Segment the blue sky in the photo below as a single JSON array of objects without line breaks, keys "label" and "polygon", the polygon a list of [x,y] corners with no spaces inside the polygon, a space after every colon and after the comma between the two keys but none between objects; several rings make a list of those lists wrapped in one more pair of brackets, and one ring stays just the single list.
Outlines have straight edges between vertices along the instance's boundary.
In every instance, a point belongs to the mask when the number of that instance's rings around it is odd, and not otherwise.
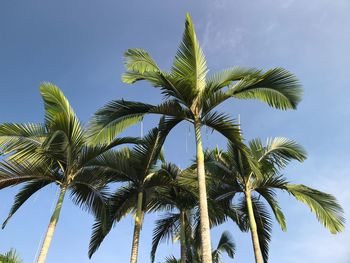
[{"label": "blue sky", "polygon": [[[41,122],[43,118],[43,107],[38,89],[41,82],[48,81],[53,82],[63,90],[81,119],[86,123],[95,110],[110,100],[119,98],[155,102],[161,99],[158,91],[145,83],[129,86],[121,83],[120,77],[124,69],[122,55],[127,48],[138,47],[148,50],[165,70],[169,67],[181,39],[186,11],[190,12],[195,24],[198,37],[204,49],[211,72],[237,65],[257,67],[266,69],[278,66],[284,67],[296,74],[304,85],[305,93],[298,110],[285,112],[274,110],[259,102],[231,100],[221,108],[235,117],[240,114],[245,138],[283,136],[294,139],[304,145],[310,157],[304,164],[292,164],[285,172],[290,181],[309,185],[336,195],[349,218],[350,191],[349,162],[350,95],[348,77],[350,73],[350,15],[350,2],[346,0],[311,0],[307,1],[281,0],[240,1],[236,0],[180,1],[113,1],[69,0],[54,1],[34,0],[30,1],[0,1],[0,87],[1,93],[0,122]],[[298,262],[349,262],[350,254],[349,246],[350,233],[347,228],[344,233],[335,236],[328,233],[316,220],[309,210],[286,195],[281,194],[281,205],[286,214],[288,230],[285,234],[275,226],[273,233],[269,262],[293,263]],[[66,198],[47,262],[128,262],[133,228],[132,218],[128,217],[116,226],[91,260],[87,259],[87,250],[93,217],[76,207]],[[4,230],[0,231],[0,252],[16,247],[26,263],[32,262],[48,223],[53,202],[56,197],[56,187],[48,187],[25,204]],[[185,168],[194,154],[193,133],[188,134],[188,125],[182,125],[172,133],[165,147],[167,159]],[[226,224],[212,231],[214,246],[222,230],[230,230],[237,244],[236,262],[253,262],[250,236],[239,232],[233,224]],[[147,215],[141,236],[139,263],[148,263],[153,224],[156,215]],[[18,187],[0,191],[0,219],[5,219]],[[178,244],[161,245],[157,258],[159,262],[170,254],[178,254]],[[225,140],[216,134],[206,136],[204,129],[204,142],[207,147],[224,146]],[[146,119],[144,125],[146,131],[155,124],[155,119]],[[128,130],[128,134],[139,135],[140,125]],[[186,135],[189,142],[186,153]]]}]

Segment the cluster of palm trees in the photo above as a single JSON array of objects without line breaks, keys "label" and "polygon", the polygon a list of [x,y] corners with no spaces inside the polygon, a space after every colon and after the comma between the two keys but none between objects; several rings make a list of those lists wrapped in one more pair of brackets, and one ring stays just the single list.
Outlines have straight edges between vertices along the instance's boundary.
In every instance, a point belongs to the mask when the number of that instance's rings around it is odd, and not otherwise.
[{"label": "cluster of palm trees", "polygon": [[[144,80],[160,90],[164,97],[163,101],[156,105],[133,101],[113,100],[96,112],[86,128],[82,125],[61,90],[53,84],[45,83],[39,88],[46,108],[44,122],[23,124],[11,123],[0,124],[0,149],[3,156],[0,166],[0,189],[20,184],[25,184],[18,193],[3,227],[27,199],[49,184],[56,184],[59,190],[59,196],[46,233],[37,261],[41,263],[45,261],[67,191],[72,202],[95,216],[89,250],[89,258],[96,251],[113,226],[129,214],[134,215],[134,228],[130,262],[137,263],[140,236],[145,215],[155,212],[162,214],[155,224],[150,256],[153,263],[158,245],[167,239],[180,240],[180,260],[171,255],[164,261],[185,263],[192,262],[220,262],[220,254],[225,253],[233,259],[236,248],[230,233],[224,231],[215,250],[211,248],[210,228],[228,221],[234,222],[243,231],[250,231],[256,263],[268,262],[268,251],[272,225],[272,216],[286,230],[285,218],[277,200],[277,190],[285,191],[308,206],[322,224],[334,234],[344,229],[343,211],[333,196],[303,185],[290,184],[282,174],[283,169],[293,160],[301,162],[307,157],[302,147],[292,140],[281,138],[269,139],[265,145],[258,138],[245,144],[239,125],[232,120],[230,116],[217,110],[219,105],[231,98],[244,99],[258,99],[277,109],[295,109],[301,98],[302,88],[293,74],[281,68],[264,71],[252,68],[232,68],[209,76],[205,58],[196,36],[191,17],[187,15],[183,38],[170,71],[163,71],[145,50],[139,49],[129,49],[125,54],[126,73],[121,78],[126,84]],[[193,125],[196,141],[196,157],[191,166],[185,169],[167,161],[162,149],[168,135],[176,125],[186,120]],[[158,125],[142,138],[117,137],[126,128],[140,121],[149,113],[161,116]],[[201,129],[204,125],[223,135],[228,142],[227,149],[203,150]]]}]

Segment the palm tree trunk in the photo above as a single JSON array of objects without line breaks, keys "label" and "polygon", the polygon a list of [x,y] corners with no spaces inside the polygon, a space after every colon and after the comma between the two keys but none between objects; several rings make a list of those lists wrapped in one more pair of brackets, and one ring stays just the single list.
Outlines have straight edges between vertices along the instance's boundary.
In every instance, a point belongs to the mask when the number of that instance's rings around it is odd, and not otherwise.
[{"label": "palm tree trunk", "polygon": [[47,255],[53,236],[59,217],[62,205],[66,191],[66,187],[61,187],[61,188],[58,200],[54,211],[51,217],[44,241],[42,245],[40,253],[38,258],[37,263],[44,263],[46,259]]},{"label": "palm tree trunk", "polygon": [[245,196],[248,210],[248,214],[249,218],[250,229],[252,240],[254,250],[255,260],[256,263],[261,263],[263,262],[262,255],[259,242],[259,238],[257,230],[257,225],[255,219],[253,206],[251,198],[251,192],[250,190],[246,190],[245,192]]},{"label": "palm tree trunk", "polygon": [[137,205],[137,209],[136,213],[134,231],[132,245],[132,249],[131,254],[130,263],[137,263],[138,255],[139,241],[140,233],[142,225],[143,217],[143,211],[142,207],[143,199],[143,192],[139,192],[138,194]]},{"label": "palm tree trunk", "polygon": [[195,132],[196,140],[196,146],[197,174],[198,177],[199,193],[200,221],[201,237],[201,249],[202,263],[212,263],[211,244],[210,229],[207,200],[207,194],[205,173],[204,160],[204,156],[201,137],[201,122],[197,119],[194,123]]},{"label": "palm tree trunk", "polygon": [[180,263],[186,263],[187,258],[185,257],[187,256],[186,249],[186,230],[185,215],[185,211],[183,210],[182,209],[180,213],[181,217],[180,234],[180,239],[181,247],[180,245],[181,252],[181,256]]}]

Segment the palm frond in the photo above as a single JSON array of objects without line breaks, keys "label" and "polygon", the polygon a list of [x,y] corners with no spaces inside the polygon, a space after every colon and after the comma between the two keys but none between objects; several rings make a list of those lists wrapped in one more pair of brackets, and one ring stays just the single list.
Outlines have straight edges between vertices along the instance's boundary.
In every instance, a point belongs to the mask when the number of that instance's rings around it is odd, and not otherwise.
[{"label": "palm frond", "polygon": [[250,148],[258,160],[262,165],[263,172],[268,172],[271,170],[275,172],[283,168],[290,162],[294,160],[301,162],[305,160],[307,156],[305,151],[303,147],[299,144],[293,140],[288,139],[283,137],[278,137],[274,138],[268,139],[265,147],[263,147],[260,139],[255,139],[249,142]]},{"label": "palm frond", "polygon": [[25,150],[29,152],[34,151],[36,147],[40,146],[45,139],[47,132],[45,126],[41,124],[30,123],[26,124],[12,123],[4,123],[0,125],[0,153],[5,154],[9,154],[13,152],[23,151]]},{"label": "palm frond", "polygon": [[40,86],[40,90],[42,97],[44,101],[45,111],[45,124],[51,131],[55,131],[59,130],[64,131],[72,145],[72,149],[74,150],[78,148],[82,145],[84,137],[84,132],[81,124],[74,111],[70,105],[69,102],[60,89],[56,86],[50,83],[45,83]]},{"label": "palm frond", "polygon": [[8,216],[4,222],[3,223],[2,228],[4,228],[8,222],[18,209],[34,194],[39,190],[43,188],[53,182],[50,180],[33,180],[29,182],[16,194],[15,199],[13,206],[12,206]]},{"label": "palm frond", "polygon": [[179,83],[179,80],[172,74],[161,71],[155,62],[145,50],[139,49],[129,49],[124,53],[125,60],[125,64],[127,71],[123,74],[122,79],[123,82],[130,84],[143,80],[147,81],[155,87],[160,88],[162,94],[166,97],[172,97],[184,103],[189,102],[188,94],[191,93],[191,90],[185,89],[183,83]]},{"label": "palm frond", "polygon": [[104,213],[107,206],[108,198],[109,194],[108,187],[100,180],[90,178],[83,181],[76,180],[70,188],[71,192],[71,196],[73,203],[80,207],[84,210],[94,214],[97,219]]},{"label": "palm frond", "polygon": [[160,242],[166,240],[172,239],[174,232],[178,230],[180,222],[180,214],[178,213],[168,213],[159,219],[155,221],[155,227],[153,231],[152,243],[151,256],[151,262],[153,263],[155,259],[155,255]]},{"label": "palm frond", "polygon": [[240,80],[250,76],[258,71],[254,68],[234,67],[212,74],[207,80],[207,84],[206,89],[207,93],[210,93],[218,91],[225,87],[228,87],[233,83]]},{"label": "palm frond", "polygon": [[165,262],[163,263],[179,263],[180,261],[181,260],[177,260],[174,256],[169,256],[165,258]]},{"label": "palm frond", "polygon": [[236,247],[232,237],[230,233],[228,231],[224,231],[221,235],[219,242],[216,249],[212,252],[213,263],[220,263],[220,257],[223,252],[225,252],[230,258],[234,258],[235,251]]},{"label": "palm frond", "polygon": [[92,232],[89,245],[88,257],[91,258],[94,253],[95,253],[102,243],[104,239],[110,231],[113,225],[113,220],[112,216],[108,207],[100,217],[95,219],[95,222],[92,227]]},{"label": "palm frond", "polygon": [[153,105],[136,102],[120,100],[116,100],[110,102],[102,108],[95,113],[88,126],[88,138],[90,143],[95,145],[99,143],[109,143],[115,139],[117,135],[130,126],[142,120],[144,115],[149,112],[150,109],[154,107]]},{"label": "palm frond", "polygon": [[125,59],[125,65],[127,69],[127,70],[132,71],[138,72],[142,74],[146,72],[160,72],[159,68],[156,63],[145,50],[139,49],[128,49],[125,53],[124,55]]},{"label": "palm frond", "polygon": [[244,77],[230,86],[228,91],[233,97],[241,99],[257,99],[267,103],[268,105],[282,110],[291,109],[295,109],[300,101],[301,97],[303,91],[299,82],[293,74],[282,68],[275,68],[264,73],[258,70],[251,74]]},{"label": "palm frond", "polygon": [[[196,94],[203,92],[206,84],[206,79],[207,69],[205,57],[197,39],[193,24],[189,14],[188,13],[186,17],[185,30],[183,36],[182,42],[177,52],[173,65],[172,69],[172,73],[175,77],[182,85],[177,86],[187,86],[187,91],[192,100]],[[182,89],[182,92],[186,91],[186,89]]]},{"label": "palm frond", "polygon": [[271,209],[272,210],[277,221],[281,227],[282,231],[286,231],[287,229],[286,224],[285,217],[280,207],[276,198],[275,199],[276,194],[273,190],[266,188],[260,187],[262,188],[257,188],[255,189],[268,203]]},{"label": "palm frond", "polygon": [[110,199],[111,207],[111,213],[113,217],[113,220],[119,221],[120,220],[129,213],[135,209],[135,205],[137,202],[137,188],[131,184],[129,185],[120,187],[111,197]]},{"label": "palm frond", "polygon": [[92,233],[89,246],[89,257],[90,259],[100,246],[106,236],[110,231],[114,223],[119,220],[133,210],[134,210],[135,204],[137,200],[137,193],[135,188],[131,185],[127,186],[122,186],[109,198],[104,210],[101,210],[102,213],[96,219],[92,229]]},{"label": "palm frond", "polygon": [[23,261],[20,257],[16,250],[12,249],[11,250],[7,252],[4,254],[0,254],[0,262],[3,263],[23,263]]},{"label": "palm frond", "polygon": [[241,132],[239,125],[235,124],[231,118],[227,115],[222,113],[216,112],[211,112],[202,118],[202,124],[207,126],[220,133],[233,143],[239,147],[243,147]]},{"label": "palm frond", "polygon": [[201,96],[201,100],[202,110],[203,115],[207,114],[212,110],[229,98],[230,98],[230,95],[225,92],[219,91],[215,91],[217,92],[206,92]]},{"label": "palm frond", "polygon": [[5,161],[0,162],[0,189],[2,189],[11,186],[17,185],[21,183],[30,181],[35,180],[48,180],[55,181],[59,178],[55,178],[55,177],[47,167],[32,165],[26,162],[19,163],[14,161],[9,161],[3,160]]},{"label": "palm frond", "polygon": [[335,197],[329,194],[308,187],[303,185],[288,184],[286,187],[288,192],[292,195],[298,200],[307,205],[316,216],[320,223],[325,227],[332,233],[335,234],[340,232],[344,230],[345,219],[343,216],[343,209],[338,203]]}]

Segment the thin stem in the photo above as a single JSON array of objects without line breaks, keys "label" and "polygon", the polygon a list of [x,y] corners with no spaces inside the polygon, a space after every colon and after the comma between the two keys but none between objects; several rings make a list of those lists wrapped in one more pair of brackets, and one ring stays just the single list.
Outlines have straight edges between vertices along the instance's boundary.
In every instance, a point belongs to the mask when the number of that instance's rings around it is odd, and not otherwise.
[{"label": "thin stem", "polygon": [[138,256],[139,240],[142,225],[143,217],[143,211],[142,207],[143,201],[143,193],[141,190],[138,194],[137,205],[137,209],[136,213],[134,231],[132,245],[132,249],[131,254],[130,263],[137,263]]},{"label": "thin stem", "polygon": [[245,195],[248,210],[248,214],[250,227],[251,236],[254,250],[255,260],[256,263],[261,263],[263,262],[261,250],[259,240],[259,236],[258,236],[256,220],[255,219],[253,206],[251,198],[251,190],[246,188]]},{"label": "thin stem", "polygon": [[199,119],[196,119],[194,124],[196,140],[196,150],[197,170],[199,193],[200,220],[201,238],[201,254],[203,263],[212,263],[211,245],[210,230],[209,218],[208,211],[207,197],[206,180],[205,175],[204,156],[201,137],[201,124]]},{"label": "thin stem", "polygon": [[186,263],[186,243],[186,227],[185,216],[185,212],[182,208],[180,214],[181,218],[180,233],[180,238],[181,248],[180,246],[181,252],[181,258],[180,262],[182,263]]},{"label": "thin stem", "polygon": [[66,192],[66,188],[65,187],[61,187],[61,189],[59,197],[53,213],[51,217],[50,221],[45,237],[44,241],[42,245],[40,253],[38,258],[37,263],[44,263],[46,259],[47,255],[53,236],[57,223],[59,219],[61,209],[64,198]]}]

